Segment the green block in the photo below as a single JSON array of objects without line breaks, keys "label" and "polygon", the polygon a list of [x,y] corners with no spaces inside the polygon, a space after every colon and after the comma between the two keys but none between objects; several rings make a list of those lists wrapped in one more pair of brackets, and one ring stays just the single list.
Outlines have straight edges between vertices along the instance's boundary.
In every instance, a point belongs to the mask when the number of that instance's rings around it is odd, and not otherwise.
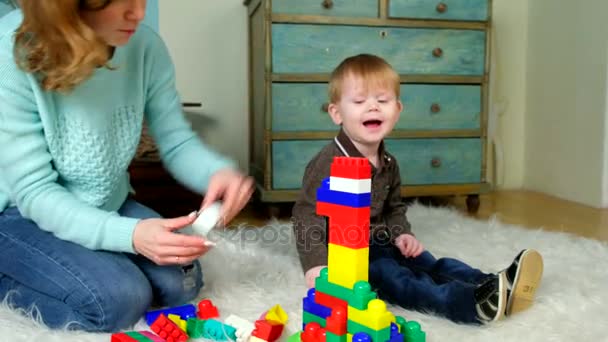
[{"label": "green block", "polygon": [[337,335],[331,332],[327,331],[326,332],[326,342],[346,342],[347,340],[347,336],[346,334],[342,335]]},{"label": "green block", "polygon": [[406,323],[404,335],[404,342],[425,342],[426,340],[426,332],[422,331],[419,323],[415,321],[410,321]]},{"label": "green block", "polygon": [[138,341],[145,342],[153,342],[152,340],[145,336],[140,334],[140,333],[133,331],[129,332],[125,332],[125,334],[134,339]]},{"label": "green block", "polygon": [[353,335],[359,332],[363,332],[367,334],[372,338],[372,342],[387,342],[390,338],[390,326],[381,330],[375,330],[355,322],[348,319],[347,324],[347,332]]},{"label": "green block", "polygon": [[371,290],[371,287],[368,282],[362,281],[355,283],[353,290],[343,287],[339,285],[333,284],[328,281],[328,270],[327,267],[321,270],[320,276],[315,279],[315,288],[319,291],[331,296],[347,301],[350,306],[360,310],[365,310],[369,301],[377,298],[377,294]]},{"label": "green block", "polygon": [[288,337],[287,342],[301,342],[301,331],[299,331],[295,333]]},{"label": "green block", "polygon": [[403,333],[406,327],[406,324],[407,322],[405,318],[401,316],[396,316],[396,323],[398,326],[400,334],[401,333]]},{"label": "green block", "polygon": [[187,321],[187,335],[192,338],[202,338],[204,333],[204,330],[205,320],[201,320],[196,318],[189,318]]},{"label": "green block", "polygon": [[323,318],[315,315],[308,312],[303,312],[303,321],[304,325],[305,325],[311,322],[315,322],[319,323],[321,327],[325,327],[326,323],[326,320]]}]

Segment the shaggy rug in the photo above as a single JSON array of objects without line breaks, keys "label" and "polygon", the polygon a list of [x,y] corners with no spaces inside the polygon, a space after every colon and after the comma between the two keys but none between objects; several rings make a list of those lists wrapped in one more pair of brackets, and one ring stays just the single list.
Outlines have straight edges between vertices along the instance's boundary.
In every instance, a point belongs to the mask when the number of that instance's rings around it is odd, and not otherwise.
[{"label": "shaggy rug", "polygon": [[[447,209],[428,208],[414,203],[407,213],[418,237],[428,249],[437,256],[449,256],[458,258],[488,272],[496,271],[506,267],[521,248],[536,248],[544,256],[545,271],[542,285],[538,291],[535,305],[527,311],[494,324],[482,326],[468,326],[455,324],[442,318],[391,307],[392,312],[419,322],[427,333],[427,341],[574,341],[608,341],[606,318],[608,311],[608,244],[566,234],[527,229],[500,223],[495,220],[480,221],[465,217],[455,211]],[[284,338],[301,327],[301,304],[305,291],[289,223],[272,221],[265,228],[257,229],[241,226],[237,231],[224,231],[214,236],[219,245],[203,258],[205,286],[199,298],[210,298],[218,307],[223,317],[234,314],[253,321],[274,304],[281,304],[288,314],[290,319]],[[3,306],[0,310],[0,341],[55,341],[59,342],[84,341],[110,341],[109,334],[92,334],[49,330]],[[142,320],[134,329],[146,329]]]}]

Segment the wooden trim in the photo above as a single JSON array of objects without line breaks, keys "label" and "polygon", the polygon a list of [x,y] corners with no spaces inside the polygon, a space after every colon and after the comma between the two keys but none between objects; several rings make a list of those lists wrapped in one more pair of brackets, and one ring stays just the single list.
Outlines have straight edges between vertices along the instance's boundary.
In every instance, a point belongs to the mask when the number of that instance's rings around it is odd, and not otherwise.
[{"label": "wooden trim", "polygon": [[245,0],[244,3],[245,6],[248,6],[248,15],[250,16],[258,9],[261,4],[263,0]]},{"label": "wooden trim", "polygon": [[451,21],[437,20],[415,19],[401,19],[363,18],[341,17],[336,17],[312,15],[302,15],[280,14],[272,14],[272,23],[310,24],[357,25],[369,26],[388,27],[432,28],[458,29],[479,30],[483,30],[487,28],[487,22],[467,21]]},{"label": "wooden trim", "polygon": [[388,17],[388,1],[390,0],[379,0],[379,18],[382,20],[386,20]]},{"label": "wooden trim", "polygon": [[[489,184],[485,183],[475,183],[471,184],[457,184],[431,185],[401,186],[401,196],[406,197],[434,196],[449,195],[460,195],[477,194],[489,192],[490,188]],[[289,190],[266,190],[258,188],[260,195],[261,202],[294,202],[297,198],[299,194],[299,189]]]},{"label": "wooden trim", "polygon": [[265,116],[265,124],[264,143],[266,151],[264,158],[264,181],[263,185],[265,189],[270,189],[272,186],[271,182],[272,178],[272,149],[270,135],[269,133],[272,126],[272,93],[271,89],[272,83],[270,77],[272,70],[272,27],[271,16],[272,0],[265,0],[264,26],[265,44],[266,48],[265,59],[265,70],[264,74],[265,80],[265,106],[264,110]]},{"label": "wooden trim", "polygon": [[[483,76],[461,76],[439,75],[400,75],[400,81],[403,83],[431,83],[454,84],[480,84],[487,78]],[[329,82],[330,74],[320,73],[298,74],[289,74],[287,73],[275,74],[270,75],[273,82],[290,82],[313,83],[324,83]]]},{"label": "wooden trim", "polygon": [[482,154],[481,177],[482,182],[486,182],[488,175],[488,150],[490,147],[490,143],[488,135],[489,112],[490,80],[492,49],[492,23],[491,19],[492,5],[492,0],[488,0],[488,27],[486,30],[486,46],[485,67],[484,65],[485,75],[481,90],[482,94],[482,114],[480,119],[481,121],[482,135],[484,139],[482,141]]},{"label": "wooden trim", "polygon": [[[481,137],[481,130],[477,129],[473,130],[414,130],[410,131],[406,130],[396,130],[389,134],[388,138],[477,138]],[[322,131],[312,132],[271,132],[271,140],[324,140],[333,139],[337,133],[336,131]]]}]

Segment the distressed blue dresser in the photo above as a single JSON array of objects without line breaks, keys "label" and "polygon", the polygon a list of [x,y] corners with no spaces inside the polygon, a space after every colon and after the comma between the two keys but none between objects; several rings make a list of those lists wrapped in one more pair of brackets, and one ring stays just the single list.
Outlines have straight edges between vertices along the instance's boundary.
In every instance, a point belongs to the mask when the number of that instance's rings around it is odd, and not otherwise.
[{"label": "distressed blue dresser", "polygon": [[306,164],[316,152],[333,138],[337,131],[326,112],[327,102],[327,82],[331,71],[343,58],[360,53],[373,53],[386,59],[401,74],[404,111],[395,130],[386,141],[387,148],[399,161],[403,183],[402,192],[403,196],[467,195],[469,211],[477,211],[479,204],[479,194],[489,188],[485,176],[486,167],[489,54],[489,37],[491,0],[246,0],[249,20],[250,170],[257,180],[262,202],[285,202],[295,200]]}]

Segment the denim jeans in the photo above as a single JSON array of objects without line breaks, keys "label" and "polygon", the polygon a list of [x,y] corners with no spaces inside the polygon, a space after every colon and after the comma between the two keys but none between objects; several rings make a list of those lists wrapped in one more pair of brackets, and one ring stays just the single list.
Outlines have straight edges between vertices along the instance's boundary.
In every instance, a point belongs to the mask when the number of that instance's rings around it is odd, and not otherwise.
[{"label": "denim jeans", "polygon": [[452,258],[444,258],[436,259],[430,252],[426,251],[414,258],[405,258],[395,246],[372,244],[370,248],[369,282],[381,299],[400,306],[406,309],[435,314],[442,316],[458,323],[478,324],[474,295],[475,288],[491,276],[460,261]]},{"label": "denim jeans", "polygon": [[[201,268],[198,261],[189,266],[159,266],[142,256],[133,254],[91,250],[77,244],[56,238],[53,234],[42,230],[32,221],[23,217],[13,206],[0,213],[0,298],[7,298],[9,304],[33,313],[34,317],[39,318],[51,328],[64,328],[100,332],[110,332],[130,327],[142,317],[152,304],[163,306],[176,306],[194,299],[203,285]],[[160,217],[156,212],[130,199],[120,208],[119,215],[136,218],[151,218]]]}]

